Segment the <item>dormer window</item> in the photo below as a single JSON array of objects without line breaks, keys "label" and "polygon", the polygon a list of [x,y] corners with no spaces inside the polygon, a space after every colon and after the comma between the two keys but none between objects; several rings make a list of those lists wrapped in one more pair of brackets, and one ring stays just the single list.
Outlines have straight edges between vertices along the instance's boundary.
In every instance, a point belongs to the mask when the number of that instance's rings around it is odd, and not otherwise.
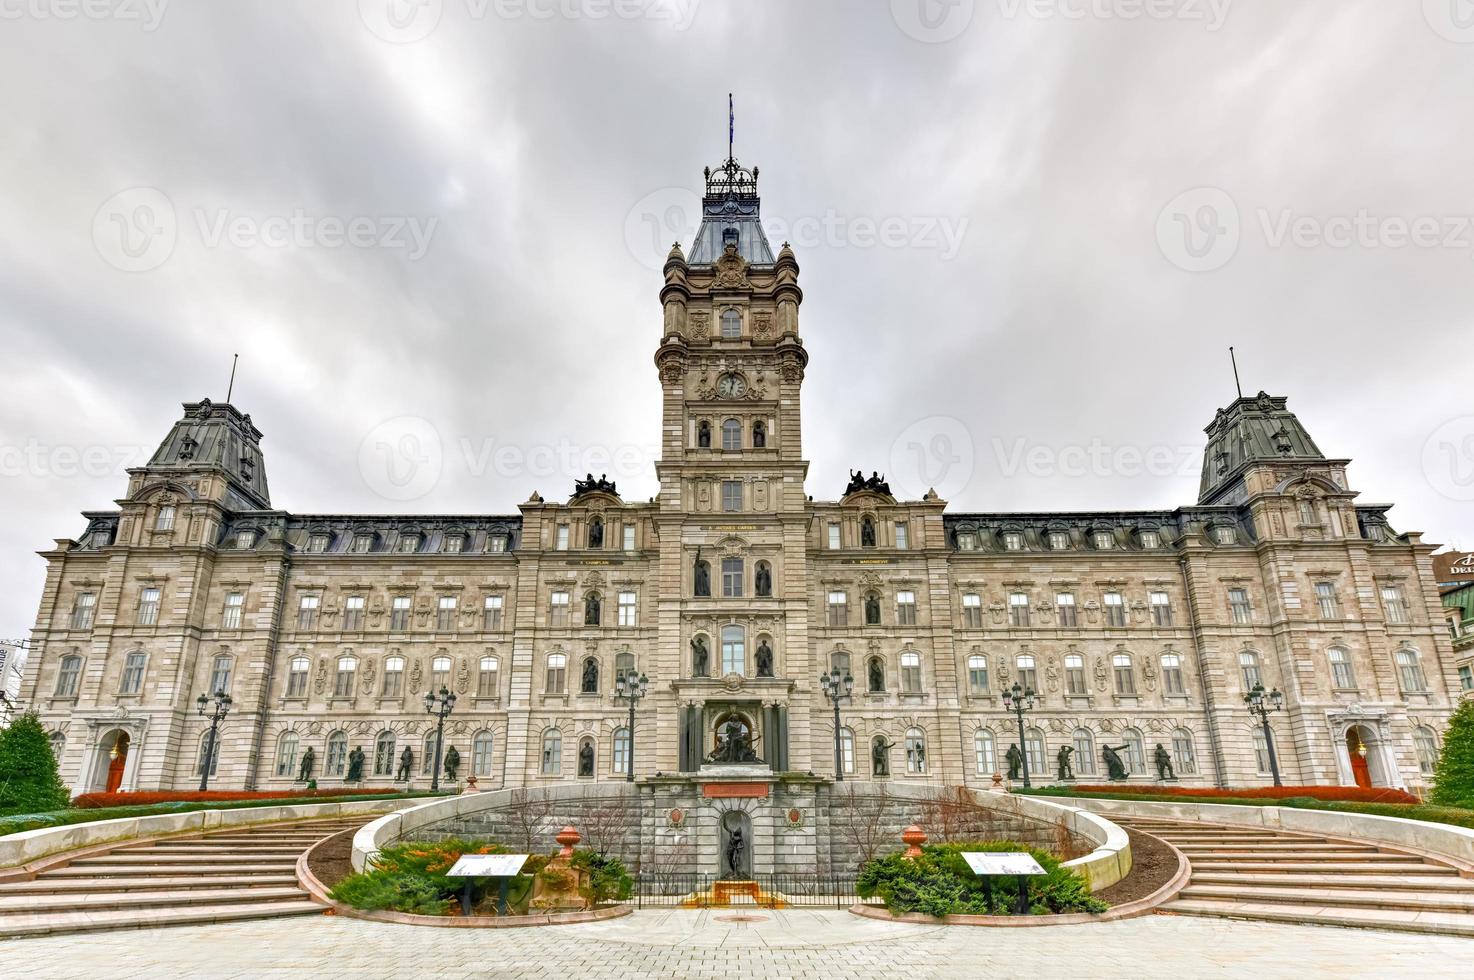
[{"label": "dormer window", "polygon": [[171,504],[166,504],[159,507],[156,515],[155,528],[156,531],[172,531],[174,527],[176,512],[175,506]]},{"label": "dormer window", "polygon": [[[721,320],[721,338],[726,339],[740,339],[742,335],[742,325],[740,312],[733,310],[727,310],[722,313]],[[735,230],[729,230],[733,236],[733,242],[735,245]]]},{"label": "dormer window", "polygon": [[1024,536],[1022,532],[1014,531],[1008,531],[1001,534],[1004,551],[1019,551],[1023,550],[1024,544]]},{"label": "dormer window", "polygon": [[413,533],[401,534],[398,545],[398,551],[401,553],[415,553],[419,550],[420,542],[420,535]]},{"label": "dormer window", "polygon": [[1152,550],[1160,548],[1161,544],[1160,532],[1153,530],[1144,530],[1140,532],[1139,538],[1141,547],[1145,550]]},{"label": "dormer window", "polygon": [[1233,545],[1236,541],[1236,529],[1232,526],[1226,525],[1218,526],[1213,529],[1213,539],[1217,545]]},{"label": "dormer window", "polygon": [[354,536],[352,549],[354,553],[361,554],[369,553],[373,550],[374,542],[374,535],[371,533],[361,533]]},{"label": "dormer window", "polygon": [[234,541],[235,548],[239,550],[247,550],[251,549],[255,546],[257,538],[257,532],[253,530],[241,530],[236,533]]},{"label": "dormer window", "polygon": [[1098,530],[1093,533],[1092,538],[1095,549],[1100,550],[1113,550],[1116,546],[1116,541],[1114,533],[1109,530]]},{"label": "dormer window", "polygon": [[507,536],[502,534],[494,534],[488,537],[487,542],[486,551],[493,553],[504,553],[507,549]]},{"label": "dormer window", "polygon": [[458,554],[462,552],[464,547],[464,536],[458,533],[454,533],[446,536],[443,549],[445,553],[452,554]]},{"label": "dormer window", "polygon": [[1065,531],[1051,531],[1048,536],[1048,540],[1051,550],[1067,550],[1071,547],[1071,542],[1069,533]]},{"label": "dormer window", "polygon": [[977,539],[975,534],[971,532],[963,532],[957,534],[957,541],[958,549],[964,551],[969,551],[976,550],[977,546]]},{"label": "dormer window", "polygon": [[315,533],[309,536],[307,550],[310,553],[320,554],[326,552],[330,543],[330,535],[323,533]]}]

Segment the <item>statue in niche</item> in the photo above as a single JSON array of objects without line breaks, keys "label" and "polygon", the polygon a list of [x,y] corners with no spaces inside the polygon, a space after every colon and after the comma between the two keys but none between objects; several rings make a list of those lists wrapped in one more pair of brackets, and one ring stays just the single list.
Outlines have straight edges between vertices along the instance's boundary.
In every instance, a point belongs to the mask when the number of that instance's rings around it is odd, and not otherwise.
[{"label": "statue in niche", "polygon": [[1162,743],[1157,743],[1154,754],[1154,762],[1158,772],[1158,779],[1164,781],[1176,781],[1171,756]]},{"label": "statue in niche", "polygon": [[395,781],[397,782],[401,781],[408,782],[411,777],[413,762],[413,753],[410,747],[406,746],[400,756],[398,770],[396,774]]},{"label": "statue in niche", "polygon": [[584,661],[581,682],[581,693],[589,694],[598,693],[598,676],[599,670],[597,661],[591,657]]},{"label": "statue in niche", "polygon": [[1109,779],[1113,781],[1126,780],[1128,773],[1124,761],[1119,753],[1128,747],[1124,745],[1113,747],[1105,744],[1102,748],[1102,758],[1107,767]]},{"label": "statue in niche", "polygon": [[592,743],[585,741],[581,746],[579,751],[578,772],[579,777],[592,777],[594,773],[594,751]]},{"label": "statue in niche", "polygon": [[748,726],[736,717],[730,717],[718,733],[717,747],[707,758],[708,762],[723,764],[755,763],[760,761],[752,748],[753,741]]},{"label": "statue in niche", "polygon": [[762,678],[770,678],[774,676],[773,671],[774,667],[772,650],[766,638],[760,642],[756,655],[757,677]]},{"label": "statue in niche", "polygon": [[596,626],[600,625],[601,617],[601,601],[598,593],[590,593],[585,600],[585,625],[590,626]]},{"label": "statue in niche", "polygon": [[697,447],[701,449],[711,449],[711,427],[709,422],[703,421],[698,424],[697,437]]},{"label": "statue in niche", "polygon": [[313,767],[315,760],[315,754],[313,748],[309,746],[301,759],[297,780],[299,782],[307,782],[311,777]]},{"label": "statue in niche", "polygon": [[861,543],[862,547],[874,547],[876,544],[876,534],[874,522],[869,517],[862,519],[861,526]]},{"label": "statue in niche", "polygon": [[735,878],[741,876],[743,864],[743,853],[745,846],[742,830],[738,827],[732,831],[728,841],[725,857],[726,861],[727,875]]},{"label": "statue in niche", "polygon": [[753,448],[758,449],[765,448],[766,440],[766,430],[763,423],[760,421],[754,424],[752,432],[752,440]]},{"label": "statue in niche", "polygon": [[758,597],[770,597],[772,593],[772,579],[770,565],[766,562],[759,562],[756,567],[755,574],[755,592]]},{"label": "statue in niche", "polygon": [[603,523],[600,519],[595,519],[589,524],[588,537],[588,547],[591,549],[603,548],[603,536],[604,530]]},{"label": "statue in niche", "polygon": [[873,593],[866,596],[864,603],[866,625],[880,625],[881,610],[879,597]]},{"label": "statue in niche", "polygon": [[867,666],[868,676],[868,691],[876,693],[885,691],[884,667],[880,659],[876,657],[870,659]]},{"label": "statue in niche", "polygon": [[710,597],[711,593],[710,576],[710,564],[700,558],[700,552],[698,548],[697,556],[694,563],[694,595],[698,597]]},{"label": "statue in niche", "polygon": [[691,640],[692,660],[692,671],[694,677],[707,677],[709,673],[709,653],[704,635],[698,634]]},{"label": "statue in niche", "polygon": [[1020,780],[1023,766],[1023,756],[1017,744],[1011,744],[1005,755],[1008,766],[1008,780]]},{"label": "statue in niche", "polygon": [[890,776],[889,755],[890,750],[895,747],[895,743],[889,741],[883,736],[876,736],[872,743],[872,773],[876,776]]},{"label": "statue in niche", "polygon": [[355,746],[348,756],[348,766],[346,782],[361,782],[363,777],[363,770],[365,762],[365,756],[360,746]]},{"label": "statue in niche", "polygon": [[1066,745],[1061,747],[1057,755],[1058,771],[1058,780],[1063,781],[1073,779],[1073,775],[1071,763],[1071,759],[1074,749],[1070,746]]}]

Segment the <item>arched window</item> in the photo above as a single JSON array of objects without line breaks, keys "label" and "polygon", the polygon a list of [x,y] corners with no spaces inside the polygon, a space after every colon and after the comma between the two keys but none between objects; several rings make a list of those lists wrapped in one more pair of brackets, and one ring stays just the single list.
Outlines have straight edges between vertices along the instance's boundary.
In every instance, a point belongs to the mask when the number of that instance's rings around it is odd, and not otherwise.
[{"label": "arched window", "polygon": [[64,753],[66,740],[64,733],[59,731],[55,731],[49,734],[49,745],[54,758],[59,764]]},{"label": "arched window", "polygon": [[357,661],[355,657],[348,655],[338,657],[334,688],[334,697],[350,697],[353,693]]},{"label": "arched window", "polygon": [[997,771],[994,736],[989,729],[979,729],[974,734],[973,745],[975,761],[975,770],[978,775],[988,776]]},{"label": "arched window", "polygon": [[278,777],[294,776],[299,743],[298,736],[290,730],[279,735],[277,748],[275,772]]},{"label": "arched window", "polygon": [[921,655],[914,651],[903,651],[900,657],[901,679],[901,688],[903,693],[915,694],[921,693],[922,687]]},{"label": "arched window", "polygon": [[615,677],[628,676],[634,674],[636,669],[636,660],[635,655],[627,650],[617,652],[615,659]]},{"label": "arched window", "polygon": [[842,727],[840,733],[841,763],[845,774],[853,774],[855,770],[855,738],[854,731],[848,727]]},{"label": "arched window", "polygon": [[1044,734],[1039,728],[1029,728],[1025,734],[1025,753],[1027,765],[1031,774],[1045,774],[1047,770],[1047,763]]},{"label": "arched window", "polygon": [[745,675],[745,636],[743,627],[732,625],[722,627],[721,634],[721,676],[730,674]]},{"label": "arched window", "polygon": [[1193,735],[1186,729],[1178,728],[1172,732],[1171,741],[1174,773],[1179,776],[1196,774],[1196,759]]},{"label": "arched window", "polygon": [[876,656],[868,659],[866,673],[867,677],[866,688],[870,693],[881,693],[885,691],[885,668],[883,659]]},{"label": "arched window", "polygon": [[1242,651],[1239,655],[1239,661],[1243,683],[1243,688],[1246,693],[1253,690],[1257,686],[1262,686],[1262,678],[1258,653],[1251,651]]},{"label": "arched window", "polygon": [[545,693],[550,694],[566,694],[566,675],[567,659],[566,655],[559,653],[552,653],[547,656],[547,663]]},{"label": "arched window", "polygon": [[436,752],[436,732],[432,729],[425,734],[422,744],[421,759],[421,775],[430,776],[434,767],[434,759]]},{"label": "arched window", "polygon": [[553,728],[544,732],[542,740],[541,759],[541,775],[559,775],[561,771],[562,738],[560,730]]},{"label": "arched window", "polygon": [[341,777],[345,774],[346,760],[348,749],[348,737],[345,731],[339,730],[332,733],[327,740],[327,752],[323,772],[325,776]]},{"label": "arched window", "polygon": [[738,311],[730,309],[724,311],[721,315],[721,338],[726,339],[740,339],[742,335],[741,316]]},{"label": "arched window", "polygon": [[430,686],[430,693],[436,693],[449,687],[452,662],[450,656],[437,656],[431,659]]},{"label": "arched window", "polygon": [[711,426],[709,421],[703,420],[698,423],[697,430],[697,448],[708,449],[711,447]]},{"label": "arched window", "polygon": [[736,419],[730,418],[723,421],[721,426],[722,438],[722,450],[727,451],[737,451],[742,449],[742,424]]},{"label": "arched window", "polygon": [[600,669],[598,660],[594,657],[586,657],[582,663],[580,678],[580,694],[597,694],[599,687],[599,677]]},{"label": "arched window", "polygon": [[881,603],[879,595],[871,591],[865,595],[863,604],[864,608],[865,626],[875,626],[881,624]]},{"label": "arched window", "polygon": [[290,659],[287,683],[286,696],[290,698],[301,698],[306,696],[308,680],[310,672],[310,662],[308,658],[300,656]]},{"label": "arched window", "polygon": [[401,656],[389,656],[384,660],[383,697],[399,697],[403,689],[403,674],[406,660]]},{"label": "arched window", "polygon": [[773,593],[772,588],[772,567],[769,562],[759,560],[755,565],[755,594],[759,597],[771,597]]},{"label": "arched window", "polygon": [[906,764],[908,774],[925,774],[927,770],[927,759],[925,734],[922,729],[913,727],[907,730],[905,737]]},{"label": "arched window", "polygon": [[1146,774],[1147,770],[1143,739],[1140,730],[1133,728],[1128,728],[1123,731],[1123,741],[1126,746],[1127,754],[1126,761],[1130,772],[1136,774]]},{"label": "arched window", "polygon": [[612,740],[612,772],[618,774],[628,773],[630,758],[630,734],[627,728],[622,727],[615,730]]},{"label": "arched window", "polygon": [[1407,647],[1396,652],[1396,661],[1398,668],[1399,681],[1404,692],[1409,693],[1421,693],[1426,692],[1427,688],[1426,680],[1421,665],[1419,652]]},{"label": "arched window", "polygon": [[1121,695],[1134,695],[1136,691],[1134,681],[1134,674],[1131,655],[1125,654],[1115,654],[1112,658],[1116,692]]},{"label": "arched window", "polygon": [[197,759],[196,775],[203,775],[208,761],[210,777],[217,775],[219,756],[219,735],[207,730],[201,737]]},{"label": "arched window", "polygon": [[396,758],[395,757],[396,739],[394,733],[389,730],[383,730],[377,736],[375,742],[374,767],[373,772],[375,776],[394,776]]},{"label": "arched window", "polygon": [[58,672],[55,693],[56,697],[75,697],[78,692],[82,660],[81,656],[69,655],[61,659]]},{"label": "arched window", "polygon": [[499,696],[499,659],[494,656],[486,656],[479,659],[477,690],[477,697],[484,698],[495,698]]},{"label": "arched window", "polygon": [[1077,775],[1092,775],[1096,774],[1095,751],[1095,745],[1092,733],[1088,729],[1078,728],[1074,731],[1072,738],[1074,750],[1072,764],[1074,771]]},{"label": "arched window", "polygon": [[146,655],[141,651],[132,651],[126,655],[124,667],[121,678],[119,693],[124,694],[141,694],[146,664]]},{"label": "arched window", "polygon": [[765,448],[766,444],[766,427],[764,422],[759,420],[754,422],[752,428],[752,444],[753,448],[758,449]]},{"label": "arched window", "polygon": [[1338,647],[1333,647],[1326,651],[1332,674],[1333,687],[1340,690],[1354,690],[1356,686],[1352,666],[1349,655],[1346,650]]},{"label": "arched window", "polygon": [[967,667],[969,691],[975,695],[982,695],[987,693],[988,687],[988,663],[985,655],[972,655],[967,658]]},{"label": "arched window", "polygon": [[227,654],[216,655],[213,661],[209,687],[206,694],[229,693],[233,666],[233,657]]},{"label": "arched window", "polygon": [[472,767],[472,774],[478,777],[490,776],[493,772],[493,758],[494,740],[493,735],[490,731],[482,730],[475,735],[473,740]]},{"label": "arched window", "polygon": [[1267,774],[1271,772],[1272,768],[1270,760],[1270,747],[1273,743],[1273,732],[1271,728],[1269,741],[1267,740],[1262,726],[1257,726],[1252,729],[1252,738],[1257,772],[1261,774]]},{"label": "arched window", "polygon": [[594,590],[585,595],[584,626],[599,626],[601,622],[601,612],[602,606],[600,594]]},{"label": "arched window", "polygon": [[1017,656],[1016,663],[1018,678],[1018,682],[1027,692],[1038,692],[1038,687],[1036,663],[1034,656],[1025,654]]},{"label": "arched window", "polygon": [[1419,726],[1413,731],[1415,749],[1418,760],[1420,771],[1427,776],[1434,773],[1438,762],[1439,752],[1436,735],[1432,729],[1425,726]]}]

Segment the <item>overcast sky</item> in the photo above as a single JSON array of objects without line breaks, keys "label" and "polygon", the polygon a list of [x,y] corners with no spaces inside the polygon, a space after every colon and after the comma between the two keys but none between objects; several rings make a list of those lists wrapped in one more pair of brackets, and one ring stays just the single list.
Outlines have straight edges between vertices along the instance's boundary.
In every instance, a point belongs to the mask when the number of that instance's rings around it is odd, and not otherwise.
[{"label": "overcast sky", "polygon": [[81,510],[108,509],[190,399],[225,397],[232,353],[242,356],[233,401],[260,426],[274,506],[297,512],[510,513],[533,492],[564,500],[576,474],[609,472],[629,500],[653,495],[658,423],[659,262],[673,239],[689,243],[701,170],[726,156],[727,92],[736,93],[736,157],[756,166],[774,246],[791,239],[803,271],[802,333],[812,358],[803,391],[810,494],[834,499],[852,466],[888,472],[894,488],[915,497],[934,484],[956,511],[1166,508],[1195,502],[1205,425],[1235,394],[1226,347],[1236,345],[1245,391],[1283,394],[1327,455],[1349,458],[1362,502],[1392,502],[1394,527],[1474,549],[1474,403],[1468,369],[1474,314],[1474,17],[1455,0],[802,0],[421,0],[208,3],[201,0],[0,0],[0,337],[6,365],[0,436],[0,636],[31,627],[45,570],[34,552],[84,529]]}]

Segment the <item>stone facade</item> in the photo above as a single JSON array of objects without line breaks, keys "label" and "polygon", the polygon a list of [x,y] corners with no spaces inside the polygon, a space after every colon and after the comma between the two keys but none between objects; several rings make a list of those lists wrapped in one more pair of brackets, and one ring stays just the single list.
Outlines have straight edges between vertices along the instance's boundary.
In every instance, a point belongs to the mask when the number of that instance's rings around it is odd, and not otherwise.
[{"label": "stone facade", "polygon": [[[383,517],[296,514],[272,508],[257,427],[232,405],[191,402],[149,463],[132,471],[117,509],[88,513],[86,533],[43,552],[48,566],[23,693],[55,736],[64,778],[78,790],[105,788],[111,771],[122,789],[192,789],[208,751],[196,698],[220,689],[234,698],[213,758],[215,788],[291,788],[309,746],[321,785],[342,784],[352,748],[365,752],[364,783],[388,788],[407,744],[416,786],[428,783],[426,692],[446,686],[459,696],[445,739],[485,789],[624,779],[627,709],[613,697],[615,673],[634,668],[650,679],[637,713],[634,771],[642,778],[698,770],[728,719],[745,726],[759,760],[776,772],[833,774],[834,716],[816,681],[834,665],[854,676],[854,696],[843,705],[843,760],[849,780],[988,785],[1018,733],[1000,693],[1018,681],[1038,691],[1026,741],[1036,781],[1053,778],[1060,747],[1071,746],[1077,779],[1103,781],[1102,746],[1121,745],[1137,782],[1156,778],[1151,756],[1161,743],[1184,785],[1262,784],[1268,759],[1241,698],[1256,681],[1285,693],[1285,709],[1271,719],[1285,783],[1427,784],[1426,763],[1459,690],[1452,649],[1429,559],[1434,547],[1387,526],[1387,506],[1358,504],[1343,460],[1325,457],[1280,397],[1240,397],[1210,424],[1199,503],[1169,511],[1054,514],[953,514],[936,494],[900,501],[878,474],[855,477],[838,500],[809,499],[800,427],[806,352],[799,330],[799,264],[788,246],[773,254],[758,223],[757,175],[731,162],[709,174],[703,224],[689,262],[677,245],[665,264],[655,368],[663,392],[658,496],[648,502],[625,501],[612,484],[589,477],[565,503],[532,498],[514,515]],[[107,764],[120,732],[128,735],[125,767]]]}]

